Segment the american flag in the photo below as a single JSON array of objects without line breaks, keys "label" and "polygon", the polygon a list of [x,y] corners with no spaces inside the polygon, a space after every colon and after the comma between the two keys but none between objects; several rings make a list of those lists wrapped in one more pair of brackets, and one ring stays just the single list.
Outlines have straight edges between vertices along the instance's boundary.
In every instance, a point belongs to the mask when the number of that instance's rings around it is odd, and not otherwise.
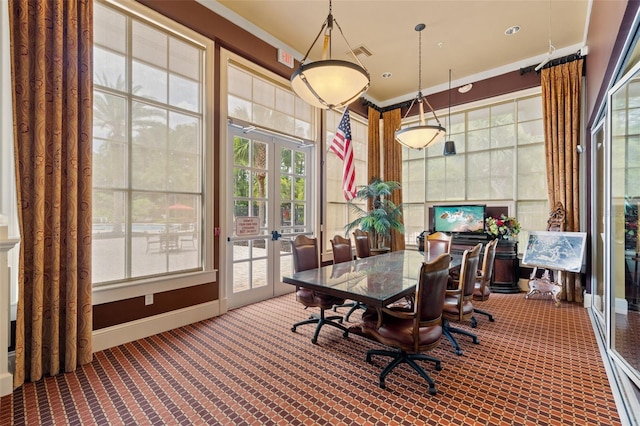
[{"label": "american flag", "polygon": [[342,187],[345,199],[348,201],[352,200],[356,195],[355,178],[355,169],[353,159],[353,150],[351,144],[351,134],[349,108],[347,107],[342,117],[334,137],[329,148],[343,161],[343,172]]}]

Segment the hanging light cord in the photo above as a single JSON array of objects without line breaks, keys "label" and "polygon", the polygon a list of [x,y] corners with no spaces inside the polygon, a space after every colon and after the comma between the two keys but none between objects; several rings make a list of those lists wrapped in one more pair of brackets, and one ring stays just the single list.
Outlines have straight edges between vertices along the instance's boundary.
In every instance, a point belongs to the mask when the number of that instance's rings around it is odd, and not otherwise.
[{"label": "hanging light cord", "polygon": [[331,32],[333,28],[334,22],[340,32],[340,33],[348,47],[349,51],[360,66],[366,71],[366,68],[359,59],[355,53],[353,49],[344,35],[343,31],[339,24],[335,19],[332,14],[332,4],[331,0],[330,0],[329,5],[329,13],[316,37],[301,61],[301,64],[305,63],[312,49],[325,29],[326,27],[329,36],[328,59],[331,59]]},{"label": "hanging light cord", "polygon": [[549,56],[555,52],[555,48],[552,44],[552,34],[551,36],[552,30],[551,28],[552,24],[552,9],[551,0],[549,0],[549,18],[548,39],[549,45],[548,52]]},{"label": "hanging light cord", "polygon": [[448,116],[447,133],[451,134],[450,133],[450,129],[451,127],[450,123],[451,103],[451,69],[449,69],[449,77],[448,96]]},{"label": "hanging light cord", "polygon": [[419,34],[419,69],[418,88],[418,92],[417,97],[413,99],[404,116],[403,117],[404,121],[412,109],[417,100],[420,104],[424,101],[429,108],[439,126],[441,125],[440,121],[435,112],[433,108],[427,99],[423,96],[421,91],[422,59],[422,48],[421,37],[422,31],[425,27],[424,24],[419,24],[414,28]]},{"label": "hanging light cord", "polygon": [[422,46],[421,39],[422,29],[418,30],[419,36],[419,59],[418,88],[418,96],[422,98],[421,90],[422,84],[421,86],[422,65]]}]

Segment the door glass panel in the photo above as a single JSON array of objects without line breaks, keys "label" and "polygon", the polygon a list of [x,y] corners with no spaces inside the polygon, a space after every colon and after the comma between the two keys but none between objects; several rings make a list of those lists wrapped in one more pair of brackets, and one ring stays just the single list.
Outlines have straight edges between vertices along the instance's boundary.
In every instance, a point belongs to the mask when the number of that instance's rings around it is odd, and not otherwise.
[{"label": "door glass panel", "polygon": [[305,191],[306,179],[304,178],[296,178],[296,182],[294,194],[294,199],[297,200],[305,200],[306,198]]},{"label": "door glass panel", "polygon": [[304,153],[300,152],[296,152],[295,157],[296,160],[295,165],[295,173],[299,175],[305,175],[306,171],[305,168],[306,157]]},{"label": "door glass panel", "polygon": [[292,164],[291,150],[287,149],[282,149],[281,152],[280,169],[282,173],[288,174],[292,173]]},{"label": "door glass panel", "polygon": [[291,197],[292,190],[291,186],[292,182],[290,176],[282,176],[280,179],[281,199],[286,200],[290,199]]},{"label": "door glass panel", "polygon": [[280,252],[280,273],[279,280],[282,281],[282,275],[289,275],[293,273],[293,265],[291,253],[291,246],[290,241],[280,240],[278,245]]},{"label": "door glass panel", "polygon": [[634,373],[636,381],[640,381],[640,354],[637,350],[640,345],[640,264],[640,246],[637,233],[638,223],[638,208],[640,204],[640,166],[637,153],[640,147],[640,128],[638,127],[640,110],[640,77],[638,71],[611,94],[611,152],[610,156],[611,178],[610,186],[611,220],[610,250],[611,262],[610,280],[611,292],[611,348]]},{"label": "door glass panel", "polygon": [[264,143],[253,141],[253,164],[254,168],[263,170],[266,169],[267,149],[267,145]]}]

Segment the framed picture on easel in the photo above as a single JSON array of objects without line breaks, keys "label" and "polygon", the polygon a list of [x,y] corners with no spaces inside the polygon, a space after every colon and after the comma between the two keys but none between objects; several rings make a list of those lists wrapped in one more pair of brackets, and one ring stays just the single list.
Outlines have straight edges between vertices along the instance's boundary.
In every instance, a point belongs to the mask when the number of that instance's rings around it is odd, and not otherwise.
[{"label": "framed picture on easel", "polygon": [[581,272],[583,268],[583,262],[586,243],[586,233],[582,232],[531,231],[527,241],[522,262],[523,265],[540,267],[558,271],[577,272]]}]

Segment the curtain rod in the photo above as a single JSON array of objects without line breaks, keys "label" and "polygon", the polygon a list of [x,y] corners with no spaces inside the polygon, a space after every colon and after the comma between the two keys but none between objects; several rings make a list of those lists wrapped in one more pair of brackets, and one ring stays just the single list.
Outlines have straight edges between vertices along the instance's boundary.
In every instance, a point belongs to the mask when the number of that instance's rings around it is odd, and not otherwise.
[{"label": "curtain rod", "polygon": [[372,108],[376,110],[381,113],[382,113],[394,110],[398,108],[408,108],[412,103],[415,99],[405,101],[384,107],[380,107],[369,101],[363,98],[362,102],[363,106]]},{"label": "curtain rod", "polygon": [[528,66],[529,67],[520,68],[520,75],[522,75],[531,72],[535,72],[540,73],[541,70],[555,66],[563,64],[572,62],[579,59],[586,57],[587,56],[582,56],[580,50],[576,53],[572,54],[562,57],[551,60],[540,69],[540,70],[536,71],[535,69],[539,64]]},{"label": "curtain rod", "polygon": [[[587,56],[582,56],[580,50],[579,52],[551,60],[538,71],[534,71],[538,64],[522,68],[520,68],[520,75],[522,75],[531,72],[536,72],[538,73],[543,69],[562,64],[569,63]],[[409,100],[384,107],[380,107],[366,99],[362,99],[363,106],[372,108],[381,113],[387,112],[398,108],[402,109],[410,106],[413,100]]]}]

